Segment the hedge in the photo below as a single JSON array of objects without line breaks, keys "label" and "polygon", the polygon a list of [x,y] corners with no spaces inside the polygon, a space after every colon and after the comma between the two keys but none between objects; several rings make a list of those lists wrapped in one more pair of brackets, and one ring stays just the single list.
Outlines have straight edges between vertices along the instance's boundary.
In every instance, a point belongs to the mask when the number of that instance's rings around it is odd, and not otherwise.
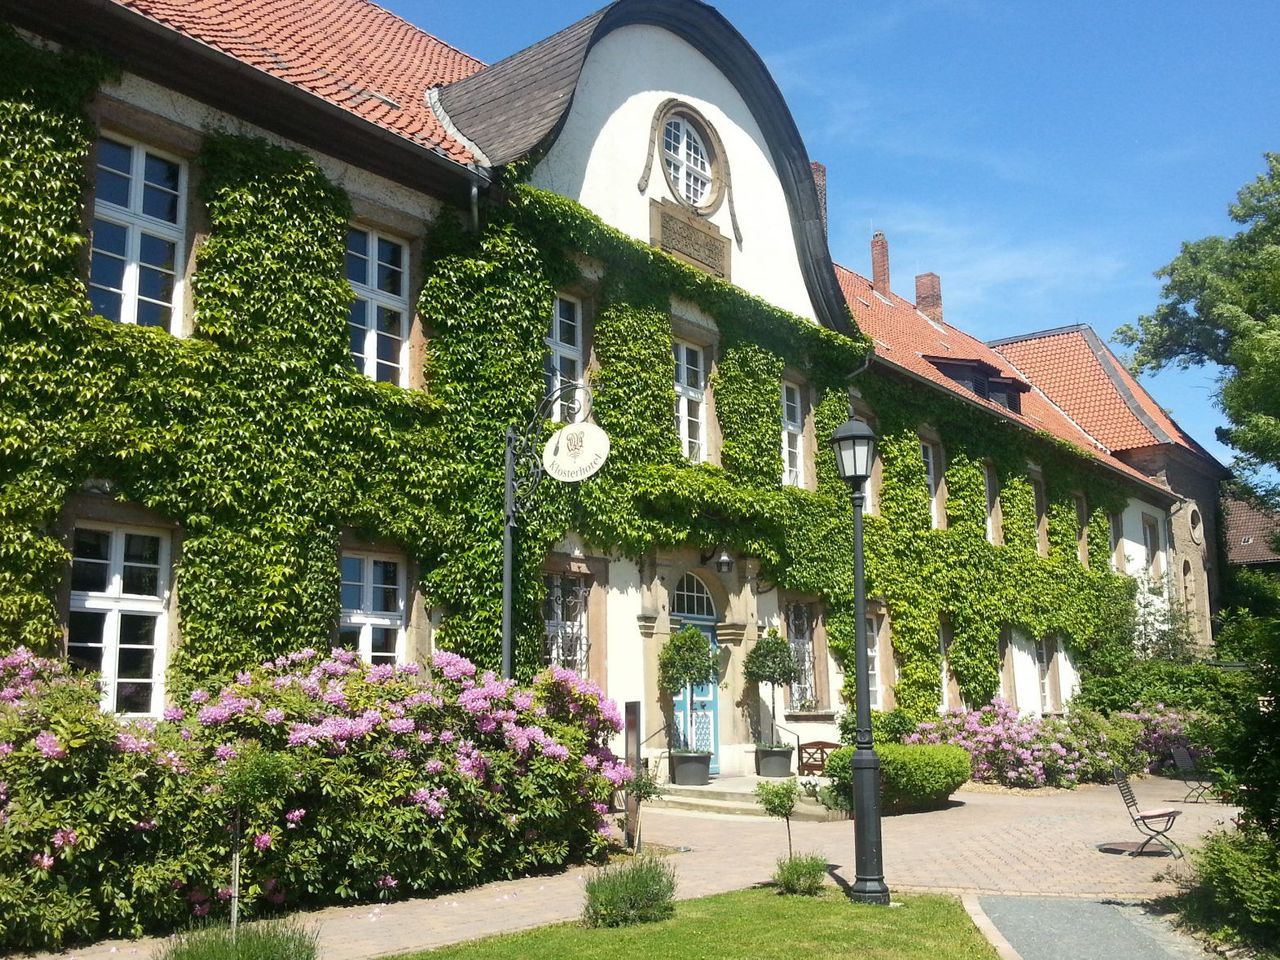
[{"label": "hedge", "polygon": [[[968,780],[970,775],[970,757],[962,748],[945,745],[916,745],[884,744],[876,747],[881,767],[881,796],[882,812],[890,814],[923,811],[944,807],[950,795]],[[830,754],[824,773],[832,781],[829,790],[822,795],[824,803],[835,809],[851,810],[852,801],[852,761],[856,747],[843,747]]]}]

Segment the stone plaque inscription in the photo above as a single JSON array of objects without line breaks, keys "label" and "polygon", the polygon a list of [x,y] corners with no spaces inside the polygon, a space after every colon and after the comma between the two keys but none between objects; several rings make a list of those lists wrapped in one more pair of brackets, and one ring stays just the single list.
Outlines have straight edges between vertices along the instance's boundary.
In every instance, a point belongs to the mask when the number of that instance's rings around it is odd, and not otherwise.
[{"label": "stone plaque inscription", "polygon": [[730,243],[728,238],[722,235],[716,225],[700,217],[696,213],[668,200],[651,202],[651,243],[692,265],[725,279],[730,279]]}]

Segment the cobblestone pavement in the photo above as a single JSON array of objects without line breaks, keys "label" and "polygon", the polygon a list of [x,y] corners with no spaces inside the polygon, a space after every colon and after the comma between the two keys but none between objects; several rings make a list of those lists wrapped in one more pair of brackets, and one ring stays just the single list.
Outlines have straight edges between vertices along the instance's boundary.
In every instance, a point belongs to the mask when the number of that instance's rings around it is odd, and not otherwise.
[{"label": "cobblestone pavement", "polygon": [[[1074,791],[1032,797],[962,790],[947,810],[884,819],[883,834],[886,879],[894,892],[931,891],[965,893],[1141,899],[1172,890],[1171,880],[1157,880],[1157,873],[1186,871],[1185,862],[1155,857],[1134,858],[1099,853],[1096,844],[1137,837],[1115,788],[1089,785]],[[302,916],[319,926],[323,960],[366,960],[574,918],[581,912],[584,869],[558,875],[491,884],[458,894],[378,906],[328,908]],[[683,850],[672,857],[678,872],[680,898],[690,898],[747,887],[768,879],[777,858],[786,854],[786,831],[781,823],[764,819],[653,811],[644,814],[644,840]],[[1216,804],[1181,804],[1182,785],[1155,777],[1134,782],[1141,806],[1175,805],[1185,811],[1172,835],[1186,844],[1235,812]],[[847,822],[792,824],[796,851],[823,853],[841,879],[853,879],[853,825]],[[103,943],[57,956],[91,960],[150,957],[156,941]]]}]

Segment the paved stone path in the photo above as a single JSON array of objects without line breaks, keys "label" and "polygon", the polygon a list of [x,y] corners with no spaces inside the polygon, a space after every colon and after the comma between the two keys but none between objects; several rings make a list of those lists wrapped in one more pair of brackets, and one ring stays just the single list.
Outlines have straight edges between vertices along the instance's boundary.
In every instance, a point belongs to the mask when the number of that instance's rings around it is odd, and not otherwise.
[{"label": "paved stone path", "polygon": [[978,898],[982,909],[1023,960],[1203,960],[1211,956],[1191,938],[1180,934],[1160,918],[1147,915],[1140,906],[1066,898],[1012,897],[984,897]]},{"label": "paved stone path", "polygon": [[[1115,787],[1087,786],[1074,791],[1031,797],[964,789],[946,811],[886,818],[883,825],[886,877],[892,891],[1143,899],[1172,890],[1171,880],[1157,878],[1157,873],[1186,871],[1185,862],[1153,857],[1135,858],[1098,853],[1097,844],[1136,836]],[[334,907],[302,915],[319,926],[323,960],[366,960],[579,917],[585,869],[558,875],[491,884],[459,894],[374,907]],[[750,887],[767,879],[786,848],[786,828],[774,820],[654,811],[644,814],[644,840],[686,850],[675,855],[681,899]],[[1181,804],[1182,785],[1155,778],[1134,782],[1142,806],[1176,805],[1185,811],[1173,836],[1189,842],[1235,812],[1214,804]],[[823,853],[840,878],[853,880],[853,826],[848,822],[792,824],[796,851]],[[94,960],[150,957],[156,941],[103,943],[57,956]]]}]

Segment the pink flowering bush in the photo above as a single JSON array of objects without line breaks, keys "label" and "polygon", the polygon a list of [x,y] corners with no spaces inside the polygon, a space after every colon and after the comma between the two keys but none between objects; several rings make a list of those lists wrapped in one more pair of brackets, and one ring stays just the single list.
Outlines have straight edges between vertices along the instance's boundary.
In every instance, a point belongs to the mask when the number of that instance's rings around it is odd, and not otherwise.
[{"label": "pink flowering bush", "polygon": [[1148,758],[1146,765],[1153,773],[1173,765],[1171,748],[1177,745],[1187,750],[1194,759],[1198,760],[1212,752],[1196,742],[1192,732],[1205,721],[1202,717],[1192,711],[1170,708],[1161,703],[1148,707],[1140,703],[1131,710],[1116,715],[1132,722],[1139,727],[1138,746]]},{"label": "pink flowering bush", "polygon": [[973,780],[1018,787],[1073,787],[1080,782],[1109,782],[1115,765],[1130,772],[1146,766],[1147,756],[1138,745],[1138,725],[1124,718],[1108,719],[1088,710],[1072,710],[1065,718],[1019,716],[1017,709],[998,698],[977,711],[951,710],[934,721],[921,722],[902,742],[910,744],[950,744],[964,748],[970,754]]},{"label": "pink flowering bush", "polygon": [[430,676],[414,667],[365,666],[349,651],[298,651],[241,674],[224,689],[199,690],[167,709],[164,720],[128,723],[100,712],[94,682],[21,649],[0,661],[0,949],[54,947],[68,941],[182,927],[194,918],[227,914],[232,844],[238,831],[242,862],[242,916],[290,905],[421,895],[591,859],[607,842],[603,816],[613,791],[631,775],[606,745],[622,724],[616,705],[570,671],[549,669],[525,689],[494,677],[454,654],[438,654]]}]

